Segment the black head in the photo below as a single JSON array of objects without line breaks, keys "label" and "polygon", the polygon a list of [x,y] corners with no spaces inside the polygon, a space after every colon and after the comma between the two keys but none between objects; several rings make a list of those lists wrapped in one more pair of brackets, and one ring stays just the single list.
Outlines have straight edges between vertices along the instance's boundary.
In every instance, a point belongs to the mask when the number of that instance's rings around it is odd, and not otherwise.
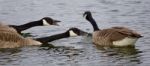
[{"label": "black head", "polygon": [[99,26],[97,25],[95,20],[92,16],[91,12],[89,11],[85,11],[83,15],[84,18],[85,16],[85,19],[91,23],[94,29],[94,31],[101,30],[97,27]]},{"label": "black head", "polygon": [[52,25],[57,25],[59,24],[57,23],[62,21],[51,19],[53,18],[47,17],[42,18],[41,20],[44,26],[45,24],[45,26]]},{"label": "black head", "polygon": [[88,33],[83,31],[77,28],[71,28],[66,32],[70,35],[68,36],[82,36],[90,34]]},{"label": "black head", "polygon": [[87,20],[91,20],[89,19],[92,18],[92,15],[90,11],[85,11],[83,15],[83,18],[84,16]]}]

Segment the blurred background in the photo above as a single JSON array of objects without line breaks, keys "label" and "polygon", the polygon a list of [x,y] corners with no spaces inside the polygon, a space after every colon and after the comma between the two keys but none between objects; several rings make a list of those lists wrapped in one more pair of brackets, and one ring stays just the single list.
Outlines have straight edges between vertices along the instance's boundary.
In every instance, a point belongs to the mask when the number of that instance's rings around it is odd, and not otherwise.
[{"label": "blurred background", "polygon": [[32,21],[38,20],[46,16],[49,17],[62,21],[59,26],[40,26],[29,29],[23,32],[26,33],[31,33],[31,34],[36,36],[37,37],[41,37],[48,36],[60,33],[65,31],[71,27],[78,27],[78,28],[91,33],[93,29],[90,23],[85,20],[82,16],[84,12],[88,10],[92,12],[93,16],[97,22],[98,26],[102,29],[107,28],[114,26],[124,26],[132,29],[135,30],[144,36],[144,37],[138,40],[134,48],[128,48],[130,47],[124,48],[103,48],[96,46],[92,44],[91,37],[81,37],[83,36],[76,37],[66,38],[59,40],[54,41],[49,43],[57,46],[61,46],[60,48],[36,47],[28,47],[18,48],[14,49],[0,50],[0,66],[55,66],[149,66],[150,62],[150,25],[150,7],[149,9],[150,4],[150,0],[58,0],[60,1],[54,0],[0,0],[0,21],[9,24],[19,25],[22,24]]}]

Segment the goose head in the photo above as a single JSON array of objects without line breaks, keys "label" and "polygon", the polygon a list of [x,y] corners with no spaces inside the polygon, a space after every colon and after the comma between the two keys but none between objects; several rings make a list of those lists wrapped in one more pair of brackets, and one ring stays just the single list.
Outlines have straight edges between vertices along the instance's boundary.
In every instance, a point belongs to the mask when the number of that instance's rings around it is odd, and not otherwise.
[{"label": "goose head", "polygon": [[86,20],[90,21],[92,17],[92,15],[90,11],[85,11],[83,15],[83,16]]},{"label": "goose head", "polygon": [[89,33],[83,31],[77,28],[70,28],[70,29],[65,32],[71,37],[80,36],[90,35],[89,34]]},{"label": "goose head", "polygon": [[53,19],[49,17],[45,17],[40,20],[42,23],[42,25],[46,26],[53,25],[57,25],[58,27],[58,22],[62,22],[61,21]]}]

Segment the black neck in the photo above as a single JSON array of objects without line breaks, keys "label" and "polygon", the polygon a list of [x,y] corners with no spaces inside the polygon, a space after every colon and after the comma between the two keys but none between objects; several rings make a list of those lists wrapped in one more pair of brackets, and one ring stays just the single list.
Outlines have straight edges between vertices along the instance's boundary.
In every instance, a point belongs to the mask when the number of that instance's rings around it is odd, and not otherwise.
[{"label": "black neck", "polygon": [[46,37],[38,38],[34,39],[38,41],[39,41],[43,43],[46,43],[56,40],[63,38],[65,38],[69,37],[69,34],[65,32],[65,33],[58,34]]},{"label": "black neck", "polygon": [[94,29],[94,31],[100,30],[97,25],[95,20],[93,18],[91,14],[88,19],[87,17],[87,19],[92,25]]},{"label": "black neck", "polygon": [[18,25],[9,25],[9,26],[14,28],[19,32],[23,31],[24,30],[28,29],[35,26],[39,26],[42,25],[42,22],[36,21],[32,21],[34,22],[31,22],[21,25],[16,26]]}]

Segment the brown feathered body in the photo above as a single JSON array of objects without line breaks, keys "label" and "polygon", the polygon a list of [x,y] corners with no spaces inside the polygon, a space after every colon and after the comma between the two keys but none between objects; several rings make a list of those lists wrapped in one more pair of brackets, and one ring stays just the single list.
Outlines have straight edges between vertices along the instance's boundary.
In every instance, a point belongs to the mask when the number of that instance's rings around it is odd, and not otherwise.
[{"label": "brown feathered body", "polygon": [[40,45],[41,43],[30,38],[25,38],[19,34],[17,32],[14,28],[10,28],[10,27],[6,25],[0,24],[0,48],[11,48],[20,47],[28,45]]},{"label": "brown feathered body", "polygon": [[124,27],[114,27],[106,29],[95,31],[93,33],[93,37],[92,38],[94,39],[92,39],[94,43],[95,44],[103,46],[123,46],[134,45],[134,44],[137,40],[137,39],[141,37],[141,35],[134,31]]}]

